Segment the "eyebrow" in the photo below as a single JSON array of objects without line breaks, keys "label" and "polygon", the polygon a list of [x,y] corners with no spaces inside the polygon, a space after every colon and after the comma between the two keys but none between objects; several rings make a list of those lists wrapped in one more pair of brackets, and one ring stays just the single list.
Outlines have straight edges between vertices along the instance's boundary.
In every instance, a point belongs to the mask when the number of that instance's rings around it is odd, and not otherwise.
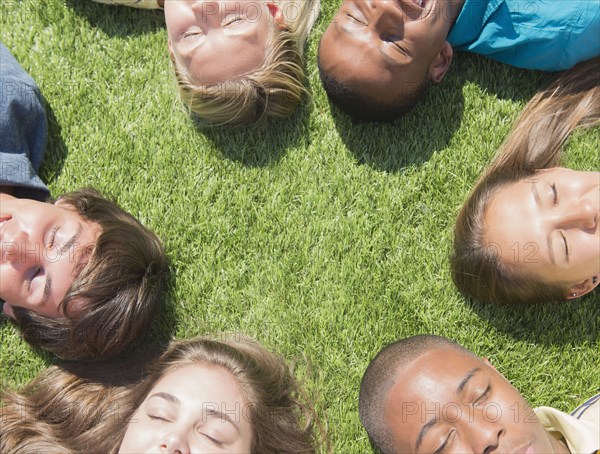
[{"label": "eyebrow", "polygon": [[416,451],[418,450],[422,442],[425,435],[429,430],[431,427],[435,425],[438,421],[437,417],[434,417],[425,424],[422,428],[417,439],[416,444]]},{"label": "eyebrow", "polygon": [[63,245],[61,249],[61,253],[65,253],[69,251],[69,249],[75,245],[78,239],[82,232],[83,228],[82,224],[78,223],[77,229],[73,236]]},{"label": "eyebrow", "polygon": [[473,377],[476,373],[480,372],[482,370],[479,368],[475,368],[471,370],[459,384],[455,392],[457,394],[461,394],[468,383]]},{"label": "eyebrow", "polygon": [[[428,421],[422,428],[419,434],[416,442],[416,446],[415,450],[418,450],[422,442],[424,437],[429,430],[438,422],[437,416]],[[460,395],[468,383],[481,369],[479,368],[475,368],[470,371],[467,374],[459,384],[455,390],[455,394]]]},{"label": "eyebrow", "polygon": [[[78,239],[82,232],[83,228],[81,221],[78,225],[76,232],[72,236],[60,249],[60,254],[64,254],[68,252],[76,243]],[[42,297],[40,301],[40,305],[44,304],[48,301],[52,287],[52,283],[53,281],[52,276],[48,273],[46,280]]]},{"label": "eyebrow", "polygon": [[[556,265],[556,261],[552,244],[552,238],[549,233],[547,236],[547,244],[549,257],[552,264]],[[533,195],[537,205],[541,208],[542,202],[539,194],[537,190],[537,182],[534,181],[531,186]]]},{"label": "eyebrow", "polygon": [[181,405],[181,401],[175,396],[169,393],[162,392],[158,392],[150,396],[149,399],[154,397],[158,397],[163,399],[173,404],[178,406]]}]

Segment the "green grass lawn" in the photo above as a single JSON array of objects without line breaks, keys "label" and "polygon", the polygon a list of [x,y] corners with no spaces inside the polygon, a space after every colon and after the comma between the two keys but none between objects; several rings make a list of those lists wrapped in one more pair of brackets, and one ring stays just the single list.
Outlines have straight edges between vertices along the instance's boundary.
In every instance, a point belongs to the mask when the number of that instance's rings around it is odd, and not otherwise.
[{"label": "green grass lawn", "polygon": [[[42,175],[54,195],[89,185],[112,197],[163,238],[174,270],[166,311],[151,337],[190,337],[207,333],[242,332],[254,337],[293,361],[328,430],[334,453],[363,453],[371,450],[357,415],[358,386],[367,363],[384,344],[416,333],[434,333],[452,338],[493,362],[533,405],[549,405],[567,411],[598,391],[600,293],[560,305],[502,308],[477,305],[462,297],[451,283],[448,262],[454,218],[472,185],[503,140],[524,104],[550,75],[519,70],[471,55],[458,54],[444,83],[432,90],[426,101],[407,119],[390,125],[354,124],[330,106],[319,81],[315,60],[318,41],[340,2],[327,0],[307,46],[307,68],[312,96],[290,120],[273,122],[262,131],[198,129],[179,105],[167,49],[162,13],[95,4],[87,0],[1,0],[0,38],[38,83],[49,106],[50,134]],[[55,360],[27,347],[11,324],[0,321],[0,381],[12,389],[25,383]],[[599,170],[600,135],[597,129],[577,133],[569,143],[566,164],[577,169]]]}]

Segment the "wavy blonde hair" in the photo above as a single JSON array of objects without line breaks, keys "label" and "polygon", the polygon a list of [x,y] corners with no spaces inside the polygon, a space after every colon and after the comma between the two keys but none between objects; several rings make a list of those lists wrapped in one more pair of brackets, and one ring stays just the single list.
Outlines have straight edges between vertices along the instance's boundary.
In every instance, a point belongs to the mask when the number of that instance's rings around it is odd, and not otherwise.
[{"label": "wavy blonde hair", "polygon": [[253,432],[251,452],[256,454],[277,453],[314,453],[316,443],[312,427],[314,412],[309,404],[304,402],[297,382],[282,358],[268,351],[257,342],[241,336],[218,340],[203,338],[174,342],[162,356],[148,367],[140,380],[140,370],[130,365],[112,366],[115,371],[130,370],[127,378],[111,372],[109,365],[96,365],[97,372],[85,371],[85,376],[68,369],[55,366],[48,369],[32,382],[16,393],[2,392],[0,396],[0,452],[17,454],[62,453],[117,453],[129,420],[154,386],[163,376],[191,364],[215,365],[224,369],[236,379],[249,406]]},{"label": "wavy blonde hair", "polygon": [[[288,117],[294,112],[306,92],[305,81],[303,49],[309,33],[318,15],[321,0],[283,0],[279,5],[284,14],[285,26],[281,28],[275,23],[271,23],[271,31],[267,44],[268,49],[264,61],[260,67],[235,79],[219,83],[198,84],[183,70],[178,67],[172,52],[170,57],[174,67],[181,99],[190,112],[209,123],[219,125],[242,125],[263,124],[270,117]],[[300,10],[296,18],[291,17],[290,9]]]}]

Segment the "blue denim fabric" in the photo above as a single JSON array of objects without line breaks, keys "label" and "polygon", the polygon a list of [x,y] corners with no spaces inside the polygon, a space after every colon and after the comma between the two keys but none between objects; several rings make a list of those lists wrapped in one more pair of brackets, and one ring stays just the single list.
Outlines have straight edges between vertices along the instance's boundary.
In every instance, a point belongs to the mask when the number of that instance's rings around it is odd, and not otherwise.
[{"label": "blue denim fabric", "polygon": [[44,201],[49,197],[49,191],[37,174],[43,159],[47,138],[47,122],[43,99],[35,82],[23,69],[6,48],[0,42],[0,185],[14,187],[13,194],[18,197],[34,199]]}]

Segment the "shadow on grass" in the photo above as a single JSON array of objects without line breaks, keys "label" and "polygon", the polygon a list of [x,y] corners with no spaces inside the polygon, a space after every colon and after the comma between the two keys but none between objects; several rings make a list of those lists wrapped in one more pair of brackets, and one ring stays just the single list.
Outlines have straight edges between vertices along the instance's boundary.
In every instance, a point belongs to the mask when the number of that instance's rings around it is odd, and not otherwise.
[{"label": "shadow on grass", "polygon": [[164,15],[162,10],[151,10],[127,7],[122,5],[111,5],[96,3],[90,0],[66,0],[66,5],[80,16],[85,17],[91,26],[99,28],[112,37],[125,37],[131,35],[140,35],[157,31],[165,28]]},{"label": "shadow on grass", "polygon": [[279,161],[285,154],[288,149],[298,147],[308,147],[310,143],[309,132],[309,119],[310,105],[305,101],[290,118],[269,120],[267,125],[261,128],[245,127],[213,127],[204,125],[198,122],[196,126],[199,133],[203,134],[219,152],[222,157],[249,167],[266,167]]},{"label": "shadow on grass", "polygon": [[494,95],[499,99],[526,102],[542,87],[559,73],[553,73],[522,69],[498,62],[480,55],[462,52],[456,52],[455,59],[459,64],[459,69],[451,67],[451,71],[461,80],[460,86],[470,81],[479,86],[483,91]]},{"label": "shadow on grass", "polygon": [[[145,376],[149,365],[163,353],[168,348],[169,342],[164,342],[160,343],[155,343],[142,350],[129,351],[126,355],[123,355],[115,359],[107,361],[87,362],[62,362],[58,364],[63,370],[94,383],[101,384],[108,387],[121,386],[127,386],[139,384],[140,380]],[[123,418],[127,418],[128,414],[122,414]]]},{"label": "shadow on grass", "polygon": [[[14,329],[18,334],[21,341],[25,344],[29,345],[36,355],[40,357],[45,365],[49,366],[57,362],[58,360],[54,355],[48,352],[30,344],[27,344],[25,340],[23,340],[21,336],[21,332],[13,322],[12,320],[2,313],[2,306],[4,303],[0,299],[0,329],[8,325],[13,325]],[[8,368],[9,366],[8,364],[4,365],[3,363],[3,367]]]},{"label": "shadow on grass", "polygon": [[390,172],[396,172],[407,166],[422,163],[428,160],[433,153],[444,149],[460,126],[464,110],[463,86],[468,83],[475,83],[485,92],[492,94],[501,99],[516,101],[525,101],[531,98],[541,86],[554,76],[550,73],[518,69],[477,55],[457,52],[450,70],[440,85],[430,87],[426,97],[407,115],[390,123],[357,122],[352,120],[335,107],[331,107],[331,112],[340,137],[359,163]]},{"label": "shadow on grass", "polygon": [[389,172],[397,172],[408,166],[421,164],[429,159],[434,152],[444,149],[459,126],[464,107],[464,103],[459,80],[456,76],[449,76],[443,86],[431,87],[425,98],[407,115],[390,123],[362,122],[353,120],[334,106],[330,107],[336,128],[342,140],[359,164],[365,164],[377,169]]},{"label": "shadow on grass", "polygon": [[600,331],[600,292],[596,291],[583,298],[563,302],[525,306],[508,305],[504,306],[487,305],[467,299],[466,301],[480,317],[487,320],[497,329],[508,334],[516,340],[531,342],[544,345],[567,344],[576,345],[586,342],[594,343]]},{"label": "shadow on grass", "polygon": [[51,106],[46,101],[45,105],[48,122],[48,141],[43,163],[41,169],[41,177],[44,182],[48,183],[57,179],[61,173],[68,151],[66,146],[62,137],[62,128],[58,122]]}]

